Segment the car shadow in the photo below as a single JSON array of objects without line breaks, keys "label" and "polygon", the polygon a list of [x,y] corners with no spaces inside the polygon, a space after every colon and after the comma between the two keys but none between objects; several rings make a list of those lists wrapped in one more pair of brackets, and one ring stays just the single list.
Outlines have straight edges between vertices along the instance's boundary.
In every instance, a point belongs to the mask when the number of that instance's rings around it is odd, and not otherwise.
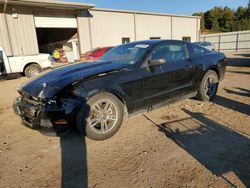
[{"label": "car shadow", "polygon": [[[227,93],[241,96],[250,97],[250,90],[245,89],[241,88],[236,88],[237,90],[224,89]],[[241,91],[236,91],[239,90]]]},{"label": "car shadow", "polygon": [[243,103],[233,100],[220,96],[216,96],[214,100],[212,101],[215,103],[220,106],[225,107],[229,109],[232,109],[239,112],[243,114],[245,114],[249,116],[250,114],[250,105]]},{"label": "car shadow", "polygon": [[247,93],[250,93],[250,90],[244,88],[236,87],[236,89],[240,90]]},{"label": "car shadow", "polygon": [[228,177],[228,173],[235,174],[238,178],[246,187],[250,187],[250,142],[249,138],[222,125],[210,119],[202,113],[197,113],[190,111],[186,109],[183,109],[184,112],[190,116],[184,119],[180,119],[175,121],[158,124],[148,117],[144,115],[147,119],[159,128],[159,131],[164,133],[165,135],[193,157],[202,165],[206,167],[211,173],[222,178],[232,187],[236,187],[235,182],[233,182],[232,178]]},{"label": "car shadow", "polygon": [[[59,133],[58,136],[60,136],[61,156],[61,187],[64,188],[87,188],[88,186],[88,177],[87,154],[87,150],[85,136],[84,136],[77,131],[76,126],[74,126],[76,122],[71,122],[72,125],[70,130],[69,128],[66,132]],[[81,106],[85,109],[82,115],[83,115],[82,121],[84,121],[83,124],[86,124],[86,120],[89,114],[90,108],[86,103],[86,101],[82,101]]]},{"label": "car shadow", "polygon": [[250,72],[244,71],[237,71],[227,70],[226,72],[230,73],[241,74],[245,74],[249,75],[250,73]]},{"label": "car shadow", "polygon": [[80,135],[76,130],[72,130],[68,135],[65,135],[60,137],[61,154],[61,187],[64,188],[74,187],[75,188],[87,188],[88,186],[88,178],[87,157],[87,153],[86,144],[84,136]]},{"label": "car shadow", "polygon": [[237,56],[248,57],[250,58],[250,54],[246,53],[241,53],[243,54],[237,54]]},{"label": "car shadow", "polygon": [[236,67],[250,67],[250,55],[246,54],[245,55],[244,57],[242,53],[240,58],[240,56],[231,57],[227,57],[227,62],[228,60],[227,66]]}]

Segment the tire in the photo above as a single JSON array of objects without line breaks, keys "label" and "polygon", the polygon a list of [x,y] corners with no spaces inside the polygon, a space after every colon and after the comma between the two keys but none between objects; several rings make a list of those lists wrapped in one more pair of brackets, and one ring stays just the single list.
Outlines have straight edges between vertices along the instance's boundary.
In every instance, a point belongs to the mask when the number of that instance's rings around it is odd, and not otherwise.
[{"label": "tire", "polygon": [[206,74],[205,74],[199,87],[197,93],[197,99],[203,101],[211,101],[215,98],[218,88],[219,83],[219,79],[217,74],[216,72],[212,70],[208,70]]},{"label": "tire", "polygon": [[25,76],[29,78],[32,77],[36,76],[37,75],[41,72],[41,67],[39,65],[35,64],[30,64],[32,65],[27,66],[24,71]]},{"label": "tire", "polygon": [[124,106],[122,102],[118,98],[112,94],[108,93],[101,93],[93,96],[87,101],[87,105],[83,105],[83,106],[79,111],[76,118],[76,125],[78,130],[83,134],[84,134],[91,139],[96,140],[103,140],[107,139],[111,137],[118,131],[121,126],[123,122],[124,116]]}]

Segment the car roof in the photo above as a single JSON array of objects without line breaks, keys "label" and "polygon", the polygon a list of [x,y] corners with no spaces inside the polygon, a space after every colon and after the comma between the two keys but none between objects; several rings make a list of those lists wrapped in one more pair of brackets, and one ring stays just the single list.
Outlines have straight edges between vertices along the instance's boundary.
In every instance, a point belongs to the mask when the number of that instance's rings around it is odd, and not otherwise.
[{"label": "car roof", "polygon": [[142,44],[153,45],[158,44],[164,42],[178,42],[187,43],[187,42],[180,40],[169,40],[159,39],[156,39],[152,40],[144,40],[132,42],[128,43],[131,44],[136,44],[134,45],[138,44]]},{"label": "car roof", "polygon": [[211,43],[207,41],[201,41],[199,42],[194,42],[194,44],[198,43],[202,44],[203,43]]}]

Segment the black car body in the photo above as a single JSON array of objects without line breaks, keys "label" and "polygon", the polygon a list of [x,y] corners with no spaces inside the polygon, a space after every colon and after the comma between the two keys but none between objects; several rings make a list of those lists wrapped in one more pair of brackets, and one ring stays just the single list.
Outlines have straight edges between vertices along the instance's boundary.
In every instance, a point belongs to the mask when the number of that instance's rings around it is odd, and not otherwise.
[{"label": "black car body", "polygon": [[[76,115],[86,102],[94,96],[100,93],[110,93],[120,100],[124,107],[124,114],[131,115],[141,112],[150,111],[157,107],[173,101],[196,96],[199,88],[204,77],[209,70],[213,71],[218,76],[218,81],[224,79],[226,59],[224,53],[213,52],[193,44],[181,41],[165,40],[150,40],[131,43],[119,46],[109,51],[101,60],[96,62],[75,64],[58,68],[42,74],[37,77],[32,79],[19,89],[20,97],[15,101],[13,106],[16,113],[21,116],[24,123],[32,128],[39,129],[44,127],[51,128],[58,130],[63,129],[73,122],[75,122]],[[136,58],[130,59],[126,56],[130,56],[137,52]]]}]

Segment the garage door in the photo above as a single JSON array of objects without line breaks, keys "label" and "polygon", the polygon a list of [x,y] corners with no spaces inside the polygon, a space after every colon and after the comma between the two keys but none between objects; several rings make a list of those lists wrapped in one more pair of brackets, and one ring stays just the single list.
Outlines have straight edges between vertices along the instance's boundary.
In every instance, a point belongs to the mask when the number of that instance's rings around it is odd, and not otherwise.
[{"label": "garage door", "polygon": [[35,24],[36,28],[77,28],[77,22],[75,17],[64,17],[46,16],[36,16],[34,17],[35,21]]}]

